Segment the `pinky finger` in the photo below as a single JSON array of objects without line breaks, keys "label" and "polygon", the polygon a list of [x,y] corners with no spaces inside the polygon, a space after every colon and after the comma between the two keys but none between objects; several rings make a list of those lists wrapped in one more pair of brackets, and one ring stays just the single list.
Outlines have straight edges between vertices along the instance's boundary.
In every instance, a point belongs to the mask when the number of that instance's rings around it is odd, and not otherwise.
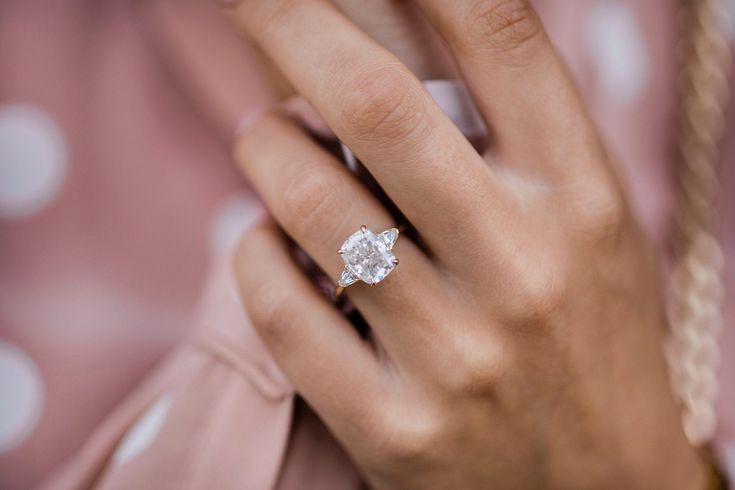
[{"label": "pinky finger", "polygon": [[283,235],[271,221],[249,231],[238,247],[235,267],[241,295],[248,315],[267,348],[294,387],[320,415],[338,437],[358,437],[354,421],[365,417],[365,400],[376,400],[380,391],[380,367],[371,347],[356,332],[345,318],[316,289],[293,261]]}]

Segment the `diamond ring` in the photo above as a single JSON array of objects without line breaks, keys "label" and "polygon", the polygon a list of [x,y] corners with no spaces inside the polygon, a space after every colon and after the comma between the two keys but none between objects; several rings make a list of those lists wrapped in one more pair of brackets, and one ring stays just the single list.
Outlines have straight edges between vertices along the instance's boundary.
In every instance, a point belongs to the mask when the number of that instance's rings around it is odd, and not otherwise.
[{"label": "diamond ring", "polygon": [[360,280],[373,286],[385,279],[393,270],[399,262],[391,250],[399,236],[399,229],[391,228],[378,234],[373,233],[363,225],[359,230],[351,235],[343,244],[338,252],[345,264],[345,267],[338,282],[337,297],[344,288]]}]

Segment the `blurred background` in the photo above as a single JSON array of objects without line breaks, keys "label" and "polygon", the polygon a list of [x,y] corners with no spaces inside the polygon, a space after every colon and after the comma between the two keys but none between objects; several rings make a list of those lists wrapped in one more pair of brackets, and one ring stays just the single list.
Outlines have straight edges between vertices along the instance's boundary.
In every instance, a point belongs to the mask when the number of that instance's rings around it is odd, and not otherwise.
[{"label": "blurred background", "polygon": [[[271,96],[243,40],[209,1],[53,0],[0,0],[0,489],[30,488],[76,451],[93,430],[164,355],[194,327],[200,292],[213,258],[227,249],[261,212],[258,202],[237,172],[229,156],[232,134],[239,118],[270,103]],[[676,102],[676,0],[543,0],[536,3],[552,37],[565,57],[594,117],[621,164],[638,215],[660,250],[665,251],[673,202],[672,143]],[[735,472],[735,301],[726,301],[718,440]],[[735,234],[735,140],[726,137],[723,152],[720,233],[726,249],[733,250]],[[731,253],[724,278],[732,294],[735,279]],[[145,437],[155,437],[155,423]]]}]

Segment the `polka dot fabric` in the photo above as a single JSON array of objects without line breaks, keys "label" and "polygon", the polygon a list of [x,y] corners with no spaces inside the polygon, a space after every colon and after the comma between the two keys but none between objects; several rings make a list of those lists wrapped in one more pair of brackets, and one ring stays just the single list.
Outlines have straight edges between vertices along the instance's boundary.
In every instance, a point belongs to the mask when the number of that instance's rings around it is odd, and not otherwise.
[{"label": "polka dot fabric", "polygon": [[26,438],[35,430],[44,409],[44,386],[37,366],[29,356],[19,348],[9,343],[0,341],[0,399],[4,401],[0,405],[0,455],[10,452],[25,442]]},{"label": "polka dot fabric", "polygon": [[61,186],[66,169],[66,144],[60,129],[54,120],[40,108],[29,105],[14,104],[0,107],[0,216],[7,220],[17,220],[27,218],[40,211],[53,200]]},{"label": "polka dot fabric", "polygon": [[[0,2],[0,216],[0,488],[152,488],[173,488],[185,481],[192,488],[301,488],[306,475],[320,488],[359,488],[360,483],[348,460],[310,412],[294,408],[293,393],[248,324],[229,278],[227,249],[264,212],[232,166],[227,145],[236,119],[268,102],[266,94],[236,35],[194,7],[133,9],[133,1],[93,2],[66,0],[62,2]],[[634,208],[659,250],[665,250],[673,204],[671,145],[675,89],[676,3],[669,0],[537,0],[536,5],[626,178]],[[726,322],[721,345],[723,358],[717,443],[726,466],[735,468],[735,268],[735,193],[723,193],[720,234],[726,251]],[[198,82],[216,83],[236,79],[238,104],[196,103]],[[735,188],[735,123],[731,114],[723,151],[722,188]],[[211,72],[195,73],[181,68],[180,58],[197,58],[196,67],[211,66]],[[199,29],[195,44],[179,33]],[[177,50],[160,37],[180,40]]]}]

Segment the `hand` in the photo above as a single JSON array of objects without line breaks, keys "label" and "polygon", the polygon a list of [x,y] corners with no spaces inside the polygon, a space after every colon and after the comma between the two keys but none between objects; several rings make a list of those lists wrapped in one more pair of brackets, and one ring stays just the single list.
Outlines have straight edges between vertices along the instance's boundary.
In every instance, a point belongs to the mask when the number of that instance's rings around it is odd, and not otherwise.
[{"label": "hand", "polygon": [[[450,47],[494,138],[490,154],[479,156],[434,103],[408,69],[324,1],[244,0],[232,9],[235,18],[361,160],[420,233],[425,249],[402,236],[394,249],[401,265],[375,289],[356,285],[346,290],[373,330],[371,340],[363,340],[328,302],[320,296],[292,262],[283,237],[272,223],[250,232],[238,248],[237,272],[247,312],[284,373],[327,424],[375,488],[699,488],[705,483],[703,467],[682,433],[676,403],[670,391],[661,346],[665,326],[654,255],[630,213],[613,165],[533,10],[522,0],[415,0]],[[386,210],[335,160],[288,119],[272,114],[262,117],[237,143],[236,158],[282,228],[336,280],[343,267],[336,250],[344,239],[363,224],[376,231],[395,225]]]}]

